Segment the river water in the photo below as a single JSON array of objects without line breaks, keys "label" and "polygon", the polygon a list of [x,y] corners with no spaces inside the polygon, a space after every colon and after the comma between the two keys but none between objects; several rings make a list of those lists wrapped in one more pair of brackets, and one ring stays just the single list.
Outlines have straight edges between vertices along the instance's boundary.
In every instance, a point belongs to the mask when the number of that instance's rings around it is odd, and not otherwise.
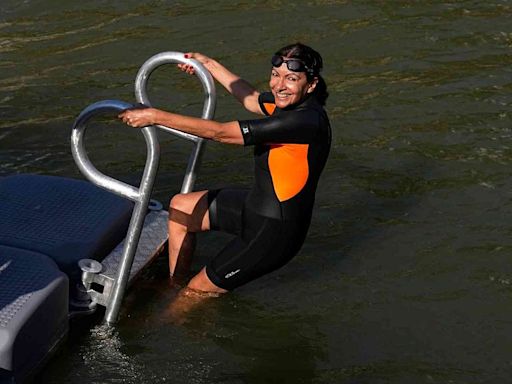
[{"label": "river water", "polygon": [[[179,322],[169,320],[166,309],[177,293],[168,283],[165,258],[158,259],[126,297],[119,324],[114,328],[103,327],[100,316],[73,325],[68,339],[38,377],[45,383],[505,383],[512,375],[512,180],[509,175],[512,162],[512,1],[404,1],[268,0],[258,1],[126,1],[1,0],[0,11],[0,175],[24,172],[80,177],[71,158],[69,140],[72,121],[85,106],[102,99],[118,99],[133,102],[133,82],[139,66],[152,55],[164,51],[200,51],[212,56],[263,90],[267,87],[270,54],[289,42],[302,41],[322,52],[330,95],[327,107],[333,126],[333,148],[318,191],[316,208],[309,236],[300,254],[286,267],[221,298],[204,302]],[[137,184],[146,155],[141,133],[109,120],[88,129],[88,149],[97,168],[123,180]],[[196,188],[251,183],[251,150],[209,143]],[[155,105],[182,113],[199,114],[203,95],[197,80],[170,67],[159,68],[150,81],[150,94]],[[179,189],[190,145],[161,133],[162,159],[154,195],[165,204]],[[250,117],[225,91],[219,88],[216,118],[223,121]],[[216,234],[200,235],[195,270],[226,242],[226,237]]]}]

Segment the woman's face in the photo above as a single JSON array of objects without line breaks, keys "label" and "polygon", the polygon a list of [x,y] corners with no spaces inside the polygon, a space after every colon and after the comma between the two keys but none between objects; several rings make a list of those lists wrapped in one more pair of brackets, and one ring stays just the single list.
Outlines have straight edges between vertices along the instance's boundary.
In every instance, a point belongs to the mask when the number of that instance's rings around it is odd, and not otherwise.
[{"label": "woman's face", "polygon": [[280,67],[273,67],[272,70],[269,84],[275,99],[275,103],[277,107],[282,109],[298,103],[303,100],[307,94],[313,92],[317,82],[316,78],[311,82],[307,82],[307,77],[305,72],[294,72],[289,70],[284,62]]}]

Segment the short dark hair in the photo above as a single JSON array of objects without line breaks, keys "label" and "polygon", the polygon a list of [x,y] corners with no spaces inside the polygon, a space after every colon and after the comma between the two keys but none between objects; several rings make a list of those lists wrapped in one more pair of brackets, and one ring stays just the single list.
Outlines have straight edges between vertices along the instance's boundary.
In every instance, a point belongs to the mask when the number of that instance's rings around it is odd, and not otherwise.
[{"label": "short dark hair", "polygon": [[326,101],[328,97],[327,86],[324,79],[320,74],[320,72],[323,68],[323,60],[320,54],[310,47],[299,42],[283,47],[274,54],[283,57],[300,59],[308,68],[312,69],[312,73],[306,73],[307,79],[308,81],[312,81],[315,77],[318,78],[318,82],[312,94],[318,101],[321,105],[325,105]]}]

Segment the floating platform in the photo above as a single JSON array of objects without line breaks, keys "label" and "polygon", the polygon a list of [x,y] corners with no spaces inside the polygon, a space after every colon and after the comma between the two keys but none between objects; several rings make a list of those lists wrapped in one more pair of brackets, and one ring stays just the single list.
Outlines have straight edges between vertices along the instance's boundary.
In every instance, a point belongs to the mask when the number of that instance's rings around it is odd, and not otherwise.
[{"label": "floating platform", "polygon": [[[72,304],[77,285],[81,284],[81,271],[77,263],[84,258],[102,261],[103,269],[98,277],[113,282],[121,259],[124,240],[133,209],[133,203],[84,181],[42,175],[16,175],[0,179],[0,383],[22,382],[34,372],[65,336],[68,330],[68,318],[76,313]],[[139,272],[153,260],[163,249],[167,240],[167,210],[152,210],[146,215],[129,280],[132,284]]]}]

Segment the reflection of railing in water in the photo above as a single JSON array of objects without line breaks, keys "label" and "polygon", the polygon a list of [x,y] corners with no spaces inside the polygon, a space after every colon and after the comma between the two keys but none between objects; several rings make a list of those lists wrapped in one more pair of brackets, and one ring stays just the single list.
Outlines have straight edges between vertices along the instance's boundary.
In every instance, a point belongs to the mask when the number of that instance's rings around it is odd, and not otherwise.
[{"label": "reflection of railing in water", "polygon": [[[141,129],[146,141],[147,149],[147,159],[139,189],[103,174],[96,169],[87,156],[84,144],[85,129],[87,124],[94,116],[111,112],[119,112],[134,106],[131,104],[115,100],[105,100],[93,104],[84,109],[77,119],[72,130],[71,144],[73,156],[80,170],[88,180],[100,187],[134,201],[135,205],[130,224],[124,243],[122,255],[115,279],[105,275],[101,275],[88,265],[83,274],[84,283],[94,303],[106,306],[105,320],[109,323],[116,322],[124,294],[130,277],[130,273],[142,230],[159,162],[159,146],[156,134],[156,127],[191,141],[195,144],[189,159],[187,168],[180,192],[188,192],[192,191],[201,159],[202,151],[204,147],[204,139],[163,126],[149,126]],[[137,101],[147,106],[151,106],[146,90],[148,80],[152,72],[158,67],[165,64],[181,63],[192,65],[203,86],[205,98],[202,119],[212,119],[215,111],[215,102],[216,94],[213,80],[210,74],[201,64],[194,60],[184,58],[184,54],[176,52],[165,52],[153,56],[144,63],[138,72],[135,83],[135,92]],[[93,282],[103,286],[103,292],[94,291],[91,287]]]}]

